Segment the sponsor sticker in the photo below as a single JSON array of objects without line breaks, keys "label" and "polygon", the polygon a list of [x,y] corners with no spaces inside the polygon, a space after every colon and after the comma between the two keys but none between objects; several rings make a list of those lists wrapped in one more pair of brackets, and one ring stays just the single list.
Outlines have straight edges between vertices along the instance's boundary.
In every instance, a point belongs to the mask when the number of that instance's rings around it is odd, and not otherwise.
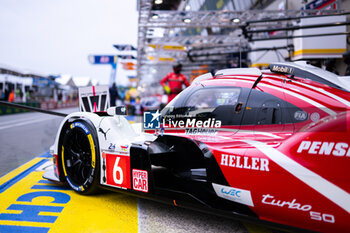
[{"label": "sponsor sticker", "polygon": [[126,152],[128,152],[128,147],[130,146],[126,145],[127,146],[122,145],[121,147],[120,145],[121,151]]},{"label": "sponsor sticker", "polygon": [[144,170],[133,169],[132,171],[133,177],[133,189],[138,191],[147,192],[148,192],[148,172]]},{"label": "sponsor sticker", "polygon": [[185,134],[190,135],[216,135],[218,131],[215,129],[211,129],[203,128],[205,129],[197,128],[189,128],[185,130]]},{"label": "sponsor sticker", "polygon": [[314,122],[316,122],[320,120],[320,114],[316,112],[315,112],[311,114],[310,119]]},{"label": "sponsor sticker", "polygon": [[308,118],[308,114],[306,112],[302,111],[296,111],[294,114],[294,116],[295,120],[299,121],[303,121],[307,119]]},{"label": "sponsor sticker", "polygon": [[262,195],[262,203],[267,205],[271,205],[281,207],[286,207],[289,209],[294,209],[302,211],[310,211],[312,208],[312,206],[308,204],[306,204],[304,205],[297,202],[296,199],[291,200],[293,201],[288,201],[276,200],[273,195],[268,194],[264,194],[266,195]]},{"label": "sponsor sticker", "polygon": [[225,154],[221,154],[221,161],[220,165],[223,166],[233,167],[238,168],[256,170],[264,171],[268,172],[270,171],[269,166],[269,160],[264,158],[253,157],[247,156],[231,155]]},{"label": "sponsor sticker", "polygon": [[294,69],[291,67],[280,65],[274,65],[270,66],[272,71],[282,73],[286,73],[290,74],[293,73]]},{"label": "sponsor sticker", "polygon": [[222,198],[239,203],[254,207],[250,191],[242,189],[226,186],[213,183],[212,185],[217,195]]},{"label": "sponsor sticker", "polygon": [[86,126],[80,122],[74,122],[71,126],[71,128],[78,127],[84,130],[87,135],[90,134],[90,133]]},{"label": "sponsor sticker", "polygon": [[297,153],[301,153],[306,152],[309,154],[318,155],[332,155],[338,157],[350,157],[350,147],[348,143],[344,142],[337,142],[333,141],[333,142],[329,141],[325,142],[326,141],[302,141],[299,146],[297,150]]}]

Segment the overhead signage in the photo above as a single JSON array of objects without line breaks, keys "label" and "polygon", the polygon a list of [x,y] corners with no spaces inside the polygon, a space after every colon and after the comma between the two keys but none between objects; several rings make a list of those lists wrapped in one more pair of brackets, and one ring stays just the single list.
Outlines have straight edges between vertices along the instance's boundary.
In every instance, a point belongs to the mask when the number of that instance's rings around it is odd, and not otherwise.
[{"label": "overhead signage", "polygon": [[127,44],[120,44],[116,45],[113,45],[117,50],[122,51],[136,51],[137,49],[131,45]]},{"label": "overhead signage", "polygon": [[88,59],[91,64],[116,64],[118,56],[116,55],[89,55]]},{"label": "overhead signage", "polygon": [[127,55],[89,55],[88,59],[91,64],[108,64],[112,65],[117,63],[118,58],[121,59],[129,59],[133,60],[136,59],[135,56],[125,54]]},{"label": "overhead signage", "polygon": [[177,51],[185,51],[186,49],[186,47],[179,45],[161,45],[149,44],[148,46],[154,49],[172,50]]},{"label": "overhead signage", "polygon": [[312,10],[327,9],[337,9],[336,0],[315,0],[305,5],[305,9],[308,10]]},{"label": "overhead signage", "polygon": [[132,60],[136,59],[136,57],[132,55],[118,55],[118,58],[123,59],[134,59]]},{"label": "overhead signage", "polygon": [[175,58],[171,57],[158,57],[148,56],[147,59],[156,62],[160,61],[158,62],[175,62]]},{"label": "overhead signage", "polygon": [[136,70],[136,64],[132,62],[121,62],[122,66],[124,70]]}]

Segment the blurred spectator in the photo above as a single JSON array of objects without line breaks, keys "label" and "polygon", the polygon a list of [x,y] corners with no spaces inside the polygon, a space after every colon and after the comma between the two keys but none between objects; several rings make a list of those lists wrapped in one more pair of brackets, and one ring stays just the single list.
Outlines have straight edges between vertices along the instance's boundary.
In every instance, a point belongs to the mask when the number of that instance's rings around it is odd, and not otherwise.
[{"label": "blurred spectator", "polygon": [[5,88],[5,96],[4,100],[6,101],[10,100],[9,99],[10,90],[8,85],[6,85]]},{"label": "blurred spectator", "polygon": [[31,101],[31,97],[29,89],[28,89],[25,94],[26,94],[26,99],[27,103],[29,101]]},{"label": "blurred spectator", "polygon": [[11,90],[10,94],[9,95],[8,101],[12,103],[12,101],[13,103],[15,99],[15,95],[14,90]]},{"label": "blurred spectator", "polygon": [[184,84],[187,88],[189,85],[188,81],[185,75],[181,74],[182,66],[181,64],[176,64],[178,65],[173,66],[173,72],[169,73],[162,79],[160,83],[163,87],[165,91],[168,96],[168,103],[173,99],[183,90],[183,86]]},{"label": "blurred spectator", "polygon": [[[109,88],[110,98],[110,106],[113,107],[111,106],[116,106],[116,101],[119,100],[120,100],[120,98],[117,87],[116,88],[116,83],[113,83],[112,87]],[[119,102],[118,105],[120,104]]]},{"label": "blurred spectator", "polygon": [[140,101],[140,97],[136,97],[135,102],[135,115],[141,115],[142,113],[142,109]]},{"label": "blurred spectator", "polygon": [[350,51],[346,51],[343,55],[342,57],[344,62],[347,66],[346,70],[344,75],[346,76],[350,76]]},{"label": "blurred spectator", "polygon": [[336,69],[335,67],[336,61],[335,59],[326,59],[324,63],[325,67],[326,70],[328,71],[336,74],[339,75],[339,74]]},{"label": "blurred spectator", "polygon": [[62,101],[63,96],[61,90],[58,94],[58,102],[61,103]]},{"label": "blurred spectator", "polygon": [[22,92],[20,88],[17,88],[15,92],[15,96],[13,97],[15,97],[15,101],[18,102],[22,102],[23,93]]},{"label": "blurred spectator", "polygon": [[131,102],[131,98],[129,92],[126,92],[125,95],[124,103],[125,105],[129,105]]},{"label": "blurred spectator", "polygon": [[1,88],[0,91],[0,100],[5,100],[5,93]]}]

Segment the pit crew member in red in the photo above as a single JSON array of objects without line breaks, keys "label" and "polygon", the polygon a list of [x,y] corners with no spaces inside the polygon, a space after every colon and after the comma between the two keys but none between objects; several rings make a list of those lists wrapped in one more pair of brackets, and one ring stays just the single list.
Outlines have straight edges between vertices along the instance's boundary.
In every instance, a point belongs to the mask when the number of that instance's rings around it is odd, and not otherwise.
[{"label": "pit crew member in red", "polygon": [[182,91],[184,85],[188,88],[189,84],[185,75],[181,74],[182,64],[178,64],[172,67],[174,72],[169,73],[162,79],[160,83],[163,87],[168,96],[168,103],[178,94]]}]

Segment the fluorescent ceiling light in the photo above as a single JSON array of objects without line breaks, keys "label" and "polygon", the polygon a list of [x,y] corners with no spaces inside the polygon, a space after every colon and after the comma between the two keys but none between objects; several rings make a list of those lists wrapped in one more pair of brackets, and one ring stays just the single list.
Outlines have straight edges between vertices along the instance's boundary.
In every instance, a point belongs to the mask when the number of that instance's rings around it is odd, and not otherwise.
[{"label": "fluorescent ceiling light", "polygon": [[240,19],[239,18],[236,18],[232,19],[232,22],[235,23],[239,23],[240,21]]}]

